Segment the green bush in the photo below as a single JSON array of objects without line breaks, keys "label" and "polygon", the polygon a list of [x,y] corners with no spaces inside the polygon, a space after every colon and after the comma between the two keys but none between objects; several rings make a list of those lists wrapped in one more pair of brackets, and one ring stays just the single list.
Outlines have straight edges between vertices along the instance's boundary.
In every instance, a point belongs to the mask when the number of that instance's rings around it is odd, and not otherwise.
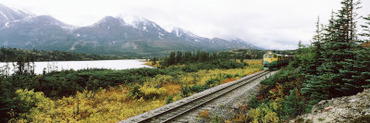
[{"label": "green bush", "polygon": [[182,68],[182,71],[187,72],[197,72],[199,70],[197,66],[195,65],[186,64],[185,67]]},{"label": "green bush", "polygon": [[213,79],[211,79],[207,81],[206,82],[206,86],[210,87],[214,87],[215,86],[220,85],[220,83],[221,81],[217,78]]},{"label": "green bush", "polygon": [[173,96],[169,95],[166,100],[166,104],[172,103],[173,101]]},{"label": "green bush", "polygon": [[197,93],[205,90],[209,88],[209,86],[205,85],[195,85],[191,87],[190,90],[192,92],[193,92]]},{"label": "green bush", "polygon": [[[30,109],[35,107],[38,106],[44,106],[49,105],[50,99],[45,97],[43,93],[41,92],[34,92],[34,90],[22,89],[20,89],[15,92],[16,96],[13,98],[13,102],[12,109],[9,113],[10,113],[12,118],[21,118],[25,119],[29,121],[32,121],[32,116],[26,115],[30,110]],[[43,110],[43,109],[39,109],[39,110]],[[44,110],[48,110],[46,109],[44,109]]]},{"label": "green bush", "polygon": [[140,86],[136,86],[131,90],[130,91],[127,96],[128,98],[137,99],[141,99],[139,98],[144,97],[144,93],[139,90],[140,88]]},{"label": "green bush", "polygon": [[257,108],[261,103],[262,102],[255,97],[257,96],[253,96],[248,102],[248,107],[254,109],[252,108]]},{"label": "green bush", "polygon": [[191,90],[188,84],[186,82],[186,84],[184,87],[182,83],[181,85],[181,95],[182,97],[186,97],[190,96],[191,92]]}]

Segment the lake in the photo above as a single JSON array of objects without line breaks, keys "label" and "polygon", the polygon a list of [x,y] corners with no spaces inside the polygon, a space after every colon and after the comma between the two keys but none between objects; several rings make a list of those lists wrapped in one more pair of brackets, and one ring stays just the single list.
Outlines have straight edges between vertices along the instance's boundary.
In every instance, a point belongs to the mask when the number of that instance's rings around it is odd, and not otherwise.
[{"label": "lake", "polygon": [[[35,73],[38,74],[42,74],[44,69],[45,69],[46,72],[56,71],[67,70],[74,69],[72,70],[77,70],[91,68],[99,68],[108,69],[119,70],[137,68],[153,68],[150,66],[144,65],[143,59],[134,59],[126,60],[128,59],[124,60],[104,60],[84,61],[52,61],[38,62],[34,62],[35,69]],[[10,72],[13,72],[13,62],[9,62],[8,64]],[[4,66],[7,64],[3,62],[0,62],[0,66],[2,70],[4,70]]]}]

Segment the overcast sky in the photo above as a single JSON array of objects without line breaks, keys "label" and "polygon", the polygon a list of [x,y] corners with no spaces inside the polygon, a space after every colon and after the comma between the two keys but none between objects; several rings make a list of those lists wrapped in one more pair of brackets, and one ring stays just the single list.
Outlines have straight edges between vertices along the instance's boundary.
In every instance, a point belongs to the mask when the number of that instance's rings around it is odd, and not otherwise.
[{"label": "overcast sky", "polygon": [[[314,34],[315,24],[319,15],[322,23],[327,23],[333,9],[335,12],[341,7],[340,0],[0,0],[1,4],[15,8],[27,10],[38,15],[50,15],[65,23],[77,26],[86,26],[94,23],[106,16],[116,16],[123,15],[144,17],[155,22],[168,31],[171,31],[173,27],[178,27],[192,32],[197,35],[210,38],[217,37],[228,39],[240,38],[253,44],[268,49],[295,49],[300,40],[305,44],[309,44]],[[362,0],[362,8],[357,12],[361,15],[366,15],[370,14],[370,0]]]}]

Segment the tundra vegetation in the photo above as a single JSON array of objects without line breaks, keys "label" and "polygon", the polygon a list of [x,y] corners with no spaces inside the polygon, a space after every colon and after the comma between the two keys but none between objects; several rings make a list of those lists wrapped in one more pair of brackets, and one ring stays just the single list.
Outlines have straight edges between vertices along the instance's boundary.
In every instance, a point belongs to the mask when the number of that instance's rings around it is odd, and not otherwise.
[{"label": "tundra vegetation", "polygon": [[[247,60],[233,59],[225,54],[201,52],[194,53],[177,51],[179,52],[173,52],[167,57],[161,59],[153,58],[149,64],[157,65],[159,68],[145,68],[125,70],[89,69],[75,71],[71,70],[56,71],[39,75],[33,74],[33,65],[28,54],[18,58],[15,66],[16,70],[11,75],[5,74],[0,74],[1,107],[0,111],[3,122],[9,121],[10,122],[116,122],[145,112],[183,98],[212,87],[238,79],[242,77],[256,72],[262,69],[262,60]],[[5,67],[1,72],[5,73],[9,73]]]}]

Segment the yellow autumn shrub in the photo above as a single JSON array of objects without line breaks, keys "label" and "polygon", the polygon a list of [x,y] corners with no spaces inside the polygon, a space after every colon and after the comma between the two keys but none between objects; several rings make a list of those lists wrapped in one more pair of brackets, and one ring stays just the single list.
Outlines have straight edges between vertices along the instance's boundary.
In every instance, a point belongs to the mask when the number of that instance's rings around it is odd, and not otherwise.
[{"label": "yellow autumn shrub", "polygon": [[161,88],[150,87],[146,86],[142,86],[139,90],[144,93],[144,98],[148,99],[152,99],[154,98],[156,99],[162,96],[166,96],[167,95],[166,90],[167,89]]},{"label": "yellow autumn shrub", "polygon": [[262,65],[262,59],[260,60],[246,60],[244,61],[250,65]]},{"label": "yellow autumn shrub", "polygon": [[249,117],[252,119],[253,123],[261,123],[259,122],[268,123],[278,123],[280,120],[276,112],[275,112],[281,105],[277,102],[281,100],[277,100],[267,104],[263,104],[260,106],[254,109],[251,109],[248,114],[248,118]]}]

